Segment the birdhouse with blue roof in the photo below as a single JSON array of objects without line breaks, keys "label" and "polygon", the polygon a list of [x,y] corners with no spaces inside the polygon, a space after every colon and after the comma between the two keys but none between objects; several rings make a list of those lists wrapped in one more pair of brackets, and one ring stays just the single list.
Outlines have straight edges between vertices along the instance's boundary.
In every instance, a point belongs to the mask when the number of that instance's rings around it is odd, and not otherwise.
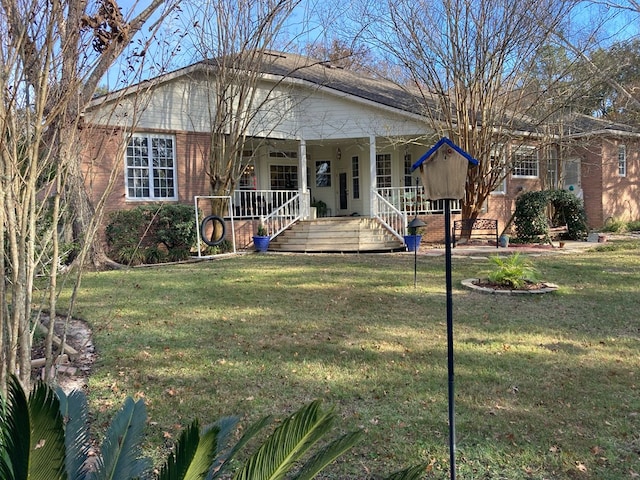
[{"label": "birdhouse with blue roof", "polygon": [[457,200],[463,198],[465,194],[465,189],[468,167],[477,165],[478,161],[447,138],[443,137],[412,166],[412,171],[419,168],[421,178],[424,186],[426,199],[437,200],[446,199]]}]

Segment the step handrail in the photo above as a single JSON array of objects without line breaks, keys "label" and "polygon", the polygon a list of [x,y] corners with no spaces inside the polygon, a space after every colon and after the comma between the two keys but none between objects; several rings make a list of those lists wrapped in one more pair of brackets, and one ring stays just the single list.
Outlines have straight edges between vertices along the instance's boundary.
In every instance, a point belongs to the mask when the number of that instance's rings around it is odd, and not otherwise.
[{"label": "step handrail", "polygon": [[400,210],[375,190],[372,190],[372,194],[375,204],[374,213],[374,217],[378,219],[395,237],[404,242],[403,236],[406,232],[407,218],[406,213]]},{"label": "step handrail", "polygon": [[260,217],[260,221],[265,227],[271,239],[277,236],[296,222],[302,217],[301,210],[300,194],[297,193],[280,206],[265,216]]}]

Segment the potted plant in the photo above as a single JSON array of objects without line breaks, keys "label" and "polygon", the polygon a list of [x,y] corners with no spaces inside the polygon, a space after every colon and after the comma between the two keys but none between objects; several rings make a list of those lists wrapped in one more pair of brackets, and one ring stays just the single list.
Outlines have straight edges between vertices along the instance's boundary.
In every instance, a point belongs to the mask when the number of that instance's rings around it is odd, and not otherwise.
[{"label": "potted plant", "polygon": [[265,252],[268,250],[270,239],[268,232],[264,224],[260,223],[257,228],[256,233],[253,237],[253,240],[256,251],[261,252]]},{"label": "potted plant", "polygon": [[500,246],[505,248],[509,246],[510,236],[509,234],[503,233],[499,238],[499,242]]},{"label": "potted plant", "polygon": [[310,206],[313,208],[316,208],[317,217],[319,218],[322,217],[326,217],[328,212],[328,207],[327,205],[324,201],[320,200],[316,200],[314,197],[313,201]]},{"label": "potted plant", "polygon": [[409,252],[416,252],[419,248],[421,241],[422,235],[418,233],[420,228],[427,225],[416,216],[407,226],[407,235],[404,235],[404,240],[406,247]]}]

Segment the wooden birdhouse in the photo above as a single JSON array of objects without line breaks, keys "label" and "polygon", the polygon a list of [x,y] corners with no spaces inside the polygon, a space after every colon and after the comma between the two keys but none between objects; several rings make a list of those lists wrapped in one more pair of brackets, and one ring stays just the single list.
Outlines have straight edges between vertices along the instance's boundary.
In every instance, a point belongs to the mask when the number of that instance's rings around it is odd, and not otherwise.
[{"label": "wooden birdhouse", "polygon": [[468,167],[477,165],[478,161],[447,138],[443,137],[412,166],[412,171],[419,168],[427,199],[432,200],[448,199],[457,200],[463,198],[465,194],[465,187]]}]

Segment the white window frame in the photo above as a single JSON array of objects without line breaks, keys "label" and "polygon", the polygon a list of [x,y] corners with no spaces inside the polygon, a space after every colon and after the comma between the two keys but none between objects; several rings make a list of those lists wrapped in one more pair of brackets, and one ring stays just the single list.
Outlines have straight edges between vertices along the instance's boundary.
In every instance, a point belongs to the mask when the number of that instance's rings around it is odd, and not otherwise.
[{"label": "white window frame", "polygon": [[351,162],[352,174],[352,193],[354,199],[360,199],[360,167],[359,156],[352,156]]},{"label": "white window frame", "polygon": [[[512,178],[520,178],[535,179],[539,178],[539,157],[538,150],[532,146],[521,146],[514,149],[512,153]],[[526,161],[526,165],[522,169],[522,173],[517,173],[519,169],[518,164]],[[516,159],[521,156],[520,160]]]},{"label": "white window frame", "polygon": [[[149,133],[132,133],[126,145],[125,158],[125,189],[126,199],[132,201],[174,201],[178,199],[176,140],[174,135]],[[171,141],[171,155],[163,157],[159,155],[154,156],[154,140]],[[156,195],[157,189],[172,189],[173,196]],[[148,196],[136,195],[136,190],[148,189]],[[137,140],[146,140],[146,145],[135,144]],[[157,186],[156,182],[165,183]]]},{"label": "white window frame", "polygon": [[[297,164],[292,164],[274,163],[269,165],[269,188],[272,190],[297,190],[299,187],[299,175],[300,173]],[[291,182],[291,186],[287,186],[287,182]]]},{"label": "white window frame", "polygon": [[413,165],[412,161],[412,157],[411,153],[404,153],[404,187],[410,187],[414,186],[413,174],[411,170],[412,165]]},{"label": "white window frame", "polygon": [[622,177],[626,177],[627,173],[627,158],[626,145],[618,145],[618,176]]},{"label": "white window frame", "polygon": [[242,156],[242,163],[245,167],[238,182],[238,190],[257,190],[257,174],[254,153],[252,150],[244,150]]},{"label": "white window frame", "polygon": [[377,188],[389,188],[393,186],[392,179],[392,169],[391,154],[387,153],[382,154],[378,153],[376,156],[376,184]]},{"label": "white window frame", "polygon": [[[496,161],[501,165],[501,175],[505,175],[502,180],[491,193],[491,195],[506,195],[507,191],[507,182],[505,169],[506,167],[506,153],[504,149],[503,145],[497,145],[491,150],[490,157],[492,168]],[[496,159],[498,156],[502,157],[498,160]]]}]

